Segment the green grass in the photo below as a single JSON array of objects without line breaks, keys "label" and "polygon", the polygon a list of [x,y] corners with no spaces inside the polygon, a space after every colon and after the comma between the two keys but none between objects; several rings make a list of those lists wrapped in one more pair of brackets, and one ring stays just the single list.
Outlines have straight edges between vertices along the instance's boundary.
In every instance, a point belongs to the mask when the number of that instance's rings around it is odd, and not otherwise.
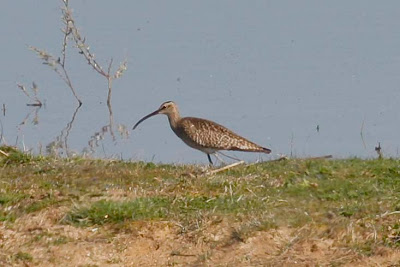
[{"label": "green grass", "polygon": [[[386,212],[400,211],[400,159],[359,159],[307,160],[297,159],[275,162],[267,162],[246,166],[240,166],[215,175],[201,175],[201,167],[190,165],[160,165],[152,163],[94,160],[80,158],[62,159],[30,156],[13,149],[2,147],[11,157],[0,157],[0,184],[0,220],[11,225],[21,217],[57,207],[65,207],[64,217],[57,223],[81,227],[105,227],[121,229],[135,222],[148,223],[156,221],[165,221],[182,226],[185,232],[219,223],[223,218],[235,226],[231,240],[244,240],[257,232],[285,227],[300,229],[305,226],[312,226],[314,238],[329,238],[344,235],[343,241],[337,241],[365,255],[372,255],[377,242],[388,247],[400,247],[398,214],[381,217]],[[374,229],[378,239],[373,242],[359,242],[347,232],[351,225],[360,236]],[[60,239],[54,244],[63,244],[68,239]]]},{"label": "green grass", "polygon": [[20,151],[13,147],[7,146],[1,146],[0,149],[9,155],[6,157],[2,154],[0,154],[0,167],[4,166],[8,166],[24,164],[33,162],[34,161],[40,161],[44,158],[40,157],[36,157],[31,155],[27,153],[24,153]]},{"label": "green grass", "polygon": [[32,255],[26,252],[21,252],[21,251],[19,252],[14,255],[14,259],[18,261],[26,261],[31,262],[33,259]]},{"label": "green grass", "polygon": [[260,210],[261,201],[256,201],[252,199],[241,199],[237,196],[212,198],[202,197],[195,197],[183,196],[179,198],[161,197],[137,198],[131,201],[111,201],[101,200],[93,203],[88,207],[79,207],[70,212],[67,216],[65,222],[70,223],[77,223],[84,226],[97,224],[102,225],[106,223],[119,223],[127,221],[169,219],[184,220],[188,218],[193,218],[200,212],[212,213],[216,215],[223,215],[228,214],[235,215],[239,213],[245,214]]},{"label": "green grass", "polygon": [[4,205],[2,206],[9,205],[15,203],[16,203],[21,200],[27,197],[27,195],[18,193],[13,193],[7,192],[9,193],[4,193],[0,195],[0,205]]}]

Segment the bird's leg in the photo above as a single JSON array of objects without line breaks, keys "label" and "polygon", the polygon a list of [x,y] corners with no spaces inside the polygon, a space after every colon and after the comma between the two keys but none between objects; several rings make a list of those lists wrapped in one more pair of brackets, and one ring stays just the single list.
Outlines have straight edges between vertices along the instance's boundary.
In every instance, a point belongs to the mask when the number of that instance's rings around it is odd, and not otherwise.
[{"label": "bird's leg", "polygon": [[218,155],[218,152],[214,153],[214,155],[223,165],[227,165],[225,161]]},{"label": "bird's leg", "polygon": [[210,154],[207,153],[208,161],[209,159],[210,166],[213,166],[213,163],[211,159]]},{"label": "bird's leg", "polygon": [[226,157],[237,161],[242,161],[240,159],[227,155],[219,151],[215,153],[218,153]]}]

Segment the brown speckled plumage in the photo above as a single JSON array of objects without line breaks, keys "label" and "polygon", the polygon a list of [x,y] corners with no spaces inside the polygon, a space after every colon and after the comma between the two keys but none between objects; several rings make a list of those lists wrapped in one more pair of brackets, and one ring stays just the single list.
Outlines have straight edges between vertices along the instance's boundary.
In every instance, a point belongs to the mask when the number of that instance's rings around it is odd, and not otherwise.
[{"label": "brown speckled plumage", "polygon": [[132,129],[134,129],[144,120],[152,116],[159,114],[167,114],[171,128],[175,133],[179,137],[188,145],[193,148],[202,151],[206,153],[211,164],[213,164],[209,155],[221,150],[229,150],[253,152],[271,153],[270,149],[262,147],[238,135],[221,125],[211,121],[203,119],[191,117],[187,117],[181,118],[176,103],[169,101],[162,104],[159,109],[139,120]]},{"label": "brown speckled plumage", "polygon": [[186,117],[180,119],[174,132],[187,144],[192,147],[206,152],[208,150],[233,150],[238,151],[261,152],[266,152],[266,149],[238,135],[221,125],[211,121],[203,119],[191,117]]}]

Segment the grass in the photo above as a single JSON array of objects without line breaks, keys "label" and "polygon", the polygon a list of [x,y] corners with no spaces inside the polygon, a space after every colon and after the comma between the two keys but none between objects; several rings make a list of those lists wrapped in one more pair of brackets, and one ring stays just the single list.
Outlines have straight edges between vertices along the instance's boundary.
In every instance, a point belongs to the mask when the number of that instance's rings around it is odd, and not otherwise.
[{"label": "grass", "polygon": [[199,197],[183,196],[179,198],[165,197],[159,197],[137,198],[132,201],[113,201],[101,200],[93,203],[88,207],[79,207],[68,213],[64,222],[69,223],[75,223],[86,226],[91,225],[102,225],[108,223],[119,223],[128,221],[166,219],[184,220],[188,218],[194,218],[200,212],[211,213],[221,215],[229,214],[233,215],[242,214],[246,214],[258,210],[261,203],[250,199],[246,200],[239,200],[239,196],[208,198],[204,196]]},{"label": "grass", "polygon": [[25,252],[22,252],[20,251],[14,255],[15,259],[18,261],[26,261],[31,262],[33,258],[29,253]]},{"label": "grass", "polygon": [[[191,165],[160,165],[152,163],[83,159],[79,158],[62,159],[30,156],[15,150],[2,147],[9,155],[0,157],[0,181],[1,185],[0,204],[0,220],[9,227],[30,214],[37,214],[44,210],[63,208],[63,215],[56,225],[82,228],[97,227],[113,232],[127,231],[139,223],[142,227],[157,222],[165,222],[180,227],[179,233],[200,238],[213,225],[220,225],[223,221],[232,227],[225,239],[226,244],[245,241],[259,232],[277,231],[281,229],[292,229],[294,233],[301,231],[301,240],[332,238],[337,246],[346,248],[368,257],[375,254],[380,246],[392,249],[400,248],[400,223],[398,214],[383,216],[386,212],[400,211],[400,159],[378,159],[364,160],[360,159],[306,160],[298,159],[276,162],[267,162],[246,166],[240,166],[216,175],[202,175],[200,167]],[[72,239],[61,236],[52,243],[63,245]],[[308,229],[305,235],[302,229]]]}]

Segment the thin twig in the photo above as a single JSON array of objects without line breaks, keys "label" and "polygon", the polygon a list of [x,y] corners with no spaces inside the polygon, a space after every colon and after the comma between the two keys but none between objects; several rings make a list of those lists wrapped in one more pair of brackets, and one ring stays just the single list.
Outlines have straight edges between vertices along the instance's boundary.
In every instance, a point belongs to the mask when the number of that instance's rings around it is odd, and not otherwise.
[{"label": "thin twig", "polygon": [[77,114],[79,110],[80,106],[78,106],[74,112],[71,120],[67,125],[65,128],[65,136],[64,141],[65,151],[68,156],[70,151],[69,152],[68,142],[68,138]]},{"label": "thin twig", "polygon": [[69,25],[73,38],[75,42],[76,46],[80,52],[85,58],[87,60],[88,64],[92,66],[94,70],[98,72],[100,74],[105,77],[109,76],[108,75],[97,62],[93,53],[90,52],[90,47],[85,43],[86,41],[84,37],[83,40],[78,30],[72,17],[72,13],[68,6],[68,4],[65,5],[64,19]]},{"label": "thin twig", "polygon": [[111,69],[113,62],[113,58],[110,59],[112,60],[110,60],[107,72],[107,75],[110,76]]},{"label": "thin twig", "polygon": [[34,106],[36,107],[29,112],[27,114],[21,123],[19,124],[18,128],[20,131],[21,127],[21,126],[25,125],[32,114],[35,114],[33,119],[32,120],[33,124],[36,125],[37,125],[39,120],[38,113],[41,108],[41,106]]},{"label": "thin twig", "polygon": [[229,155],[225,154],[220,151],[216,152],[228,158],[238,161],[240,161],[240,159],[233,157]]},{"label": "thin twig", "polygon": [[0,145],[2,143],[3,139],[3,125],[1,119],[0,122],[0,129],[1,127],[0,136]]},{"label": "thin twig", "polygon": [[294,141],[294,134],[293,131],[291,135],[290,146],[290,157],[294,156],[293,155],[293,151]]},{"label": "thin twig", "polygon": [[275,162],[287,160],[290,158],[284,155],[282,156],[277,159],[271,160],[267,162]]},{"label": "thin twig", "polygon": [[387,216],[396,214],[400,214],[400,211],[395,211],[391,212],[386,212],[380,215],[377,215],[381,218],[386,217]]},{"label": "thin twig", "polygon": [[46,147],[46,149],[48,153],[58,155],[58,150],[60,149],[64,151],[67,156],[71,156],[70,149],[69,151],[68,141],[69,135],[74,123],[77,114],[81,106],[77,106],[73,114],[71,119],[67,124],[61,131],[59,135],[57,136],[53,142],[49,143]]},{"label": "thin twig", "polygon": [[245,163],[244,161],[238,161],[240,162],[236,162],[231,164],[218,169],[213,170],[206,172],[207,175],[211,175],[234,167]]},{"label": "thin twig", "polygon": [[110,76],[107,78],[108,82],[108,89],[107,104],[109,106],[111,106],[111,102],[112,90],[112,80],[113,80],[111,76]]},{"label": "thin twig", "polygon": [[[62,47],[62,52],[61,50],[62,55],[61,66],[65,67],[66,57],[66,52],[68,37],[71,32],[71,30],[67,21],[64,21],[65,27],[65,28],[63,31],[64,35]],[[65,2],[67,7],[68,5],[68,1],[64,1],[64,4]],[[63,17],[65,17],[65,10],[63,10]]]},{"label": "thin twig", "polygon": [[67,48],[69,37],[70,36],[79,51],[91,67],[98,73],[107,79],[108,87],[108,94],[107,101],[108,105],[111,105],[112,88],[112,80],[120,78],[127,68],[126,60],[122,62],[117,70],[114,74],[111,73],[113,61],[113,59],[110,60],[107,71],[106,73],[97,61],[94,54],[90,51],[90,47],[86,43],[86,38],[81,35],[76,25],[72,15],[72,11],[69,6],[69,0],[63,0],[62,19],[65,25],[64,29],[61,31],[64,33],[61,51],[61,57],[56,58],[45,51],[34,47],[30,47],[31,50],[35,51],[42,60],[44,64],[49,65],[60,77],[68,86],[79,103],[79,107],[83,104],[79,98],[72,83],[66,68],[67,52]]},{"label": "thin twig", "polygon": [[36,100],[27,92],[27,91],[24,85],[20,84],[17,83],[17,87],[20,88],[23,93],[30,99],[34,101]]},{"label": "thin twig", "polygon": [[108,91],[107,104],[109,107],[110,110],[111,108],[111,103],[112,87],[112,82],[113,76],[110,74],[113,61],[113,58],[111,58],[108,68],[107,77],[106,76],[108,83]]},{"label": "thin twig", "polygon": [[5,152],[2,150],[0,150],[0,154],[2,154],[7,157],[9,157],[9,154]]},{"label": "thin twig", "polygon": [[[121,77],[124,72],[127,68],[127,64],[126,60],[122,62],[117,70],[114,74],[111,73],[113,61],[113,59],[111,59],[108,65],[107,72],[104,71],[102,67],[97,61],[94,54],[90,51],[90,47],[86,42],[86,38],[81,35],[78,29],[75,24],[75,21],[72,16],[72,12],[68,4],[68,0],[63,0],[64,4],[63,14],[63,18],[66,25],[65,35],[71,34],[76,46],[79,51],[83,56],[89,65],[98,73],[103,76],[107,79],[108,91],[107,103],[110,107],[111,103],[112,89],[112,83],[113,79],[117,79]],[[66,38],[64,42],[65,44]]]},{"label": "thin twig", "polygon": [[34,83],[33,81],[31,90],[33,91],[34,96],[31,96],[26,89],[26,88],[24,85],[17,83],[17,87],[20,88],[23,93],[30,99],[36,103],[28,103],[25,105],[30,106],[37,106],[41,107],[42,106],[42,102],[39,100],[37,96],[38,88],[35,82]]},{"label": "thin twig", "polygon": [[[299,160],[311,160],[328,159],[333,158],[333,156],[331,155],[325,155],[321,156],[311,157],[303,158],[299,158]],[[290,158],[284,155],[280,157],[280,158],[268,161],[265,162],[276,162],[280,161],[289,160]],[[257,164],[256,162],[255,164]]]},{"label": "thin twig", "polygon": [[114,128],[114,124],[113,113],[111,103],[111,88],[109,91],[109,97],[107,103],[107,104],[109,111],[109,123],[110,133],[114,142],[116,139],[113,128]]},{"label": "thin twig", "polygon": [[62,64],[62,69],[65,76],[65,79],[64,80],[70,88],[74,96],[77,100],[79,104],[80,107],[82,105],[82,101],[79,98],[74,88],[70,79],[67,71],[63,65]]},{"label": "thin twig", "polygon": [[325,159],[329,159],[334,157],[331,155],[325,155],[323,156],[311,157],[303,158],[303,160],[312,160]]},{"label": "thin twig", "polygon": [[114,74],[113,78],[116,79],[121,78],[124,73],[127,69],[127,60],[125,59],[120,65],[116,72]]},{"label": "thin twig", "polygon": [[32,46],[28,47],[32,50],[37,53],[38,56],[43,60],[43,64],[50,66],[59,76],[67,85],[70,89],[80,106],[82,105],[82,102],[78,96],[73,85],[66,69],[66,51],[67,47],[68,37],[71,33],[71,29],[69,21],[69,17],[70,11],[68,5],[68,0],[63,0],[64,6],[65,7],[62,11],[63,15],[63,19],[66,29],[62,30],[64,34],[61,52],[62,58],[58,57],[57,59],[53,56],[45,51]]},{"label": "thin twig", "polygon": [[363,135],[365,122],[365,116],[364,119],[363,119],[360,131],[360,134],[363,145],[365,149],[367,148],[366,145],[364,138],[364,133]]},{"label": "thin twig", "polygon": [[86,43],[86,38],[82,38],[81,34],[75,24],[75,22],[72,16],[72,12],[69,8],[67,0],[63,0],[64,2],[64,11],[63,9],[64,20],[67,24],[68,31],[67,32],[68,34],[71,33],[74,41],[78,49],[80,54],[82,54],[88,63],[94,70],[107,79],[108,85],[108,94],[107,103],[109,104],[111,103],[112,87],[112,80],[120,78],[124,72],[127,68],[126,66],[127,64],[126,60],[122,62],[116,72],[113,75],[111,72],[113,61],[113,59],[111,59],[108,65],[107,72],[104,71],[102,67],[97,61],[94,54],[90,51],[90,47]]},{"label": "thin twig", "polygon": [[[59,76],[68,86],[71,90],[74,96],[77,100],[79,104],[79,106],[82,105],[82,101],[79,98],[73,86],[66,69],[62,64],[59,58],[56,61],[55,57],[45,51],[35,47],[31,46],[29,47],[32,51],[36,52],[39,57],[43,60],[43,64],[50,66]],[[62,71],[59,70],[58,66],[61,66],[60,67]]]},{"label": "thin twig", "polygon": [[177,251],[173,251],[169,254],[172,256],[176,256],[187,257],[195,257],[198,255],[190,254],[182,254],[181,252]]}]

